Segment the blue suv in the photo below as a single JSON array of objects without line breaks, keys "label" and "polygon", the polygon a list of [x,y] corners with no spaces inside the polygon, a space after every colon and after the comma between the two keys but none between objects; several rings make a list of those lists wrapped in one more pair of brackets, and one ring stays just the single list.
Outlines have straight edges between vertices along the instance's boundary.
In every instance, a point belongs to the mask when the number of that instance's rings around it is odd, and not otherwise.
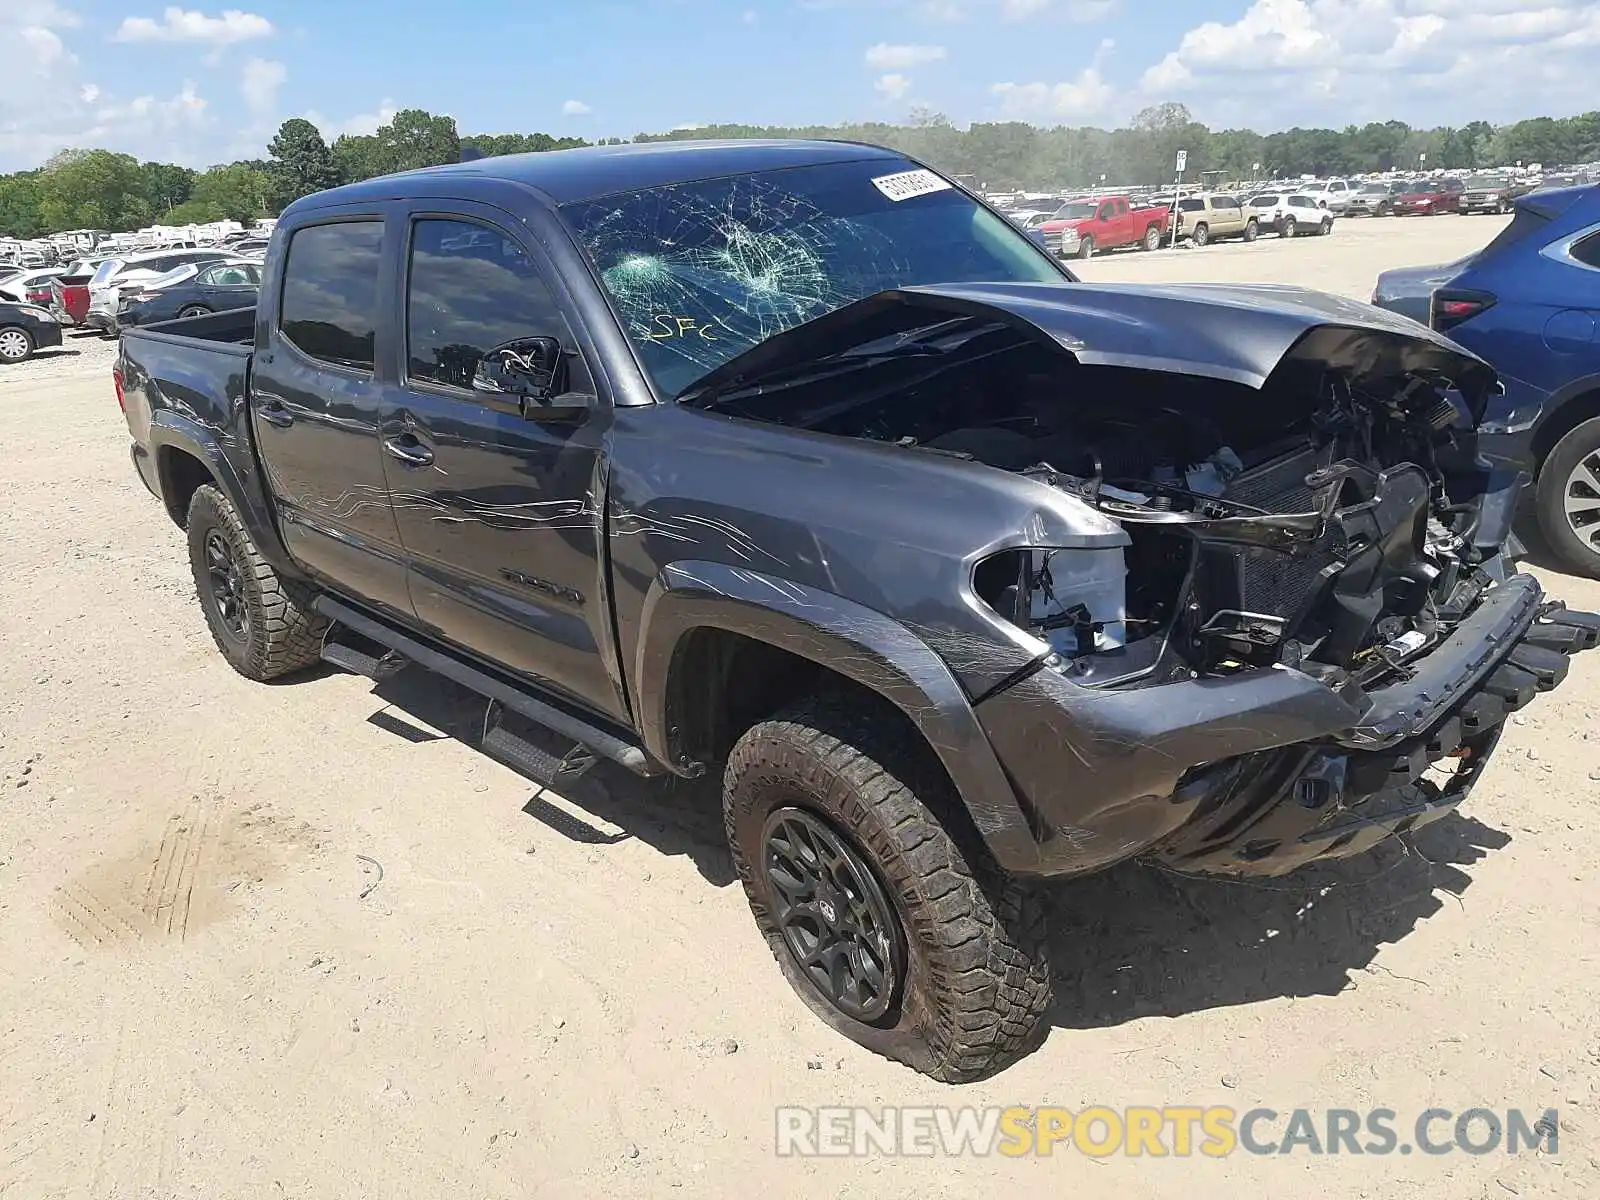
[{"label": "blue suv", "polygon": [[1536,192],[1518,200],[1514,218],[1484,250],[1452,264],[1389,271],[1380,276],[1372,302],[1429,324],[1490,362],[1501,375],[1506,391],[1487,412],[1479,440],[1486,454],[1514,463],[1534,476],[1533,500],[1540,528],[1552,551],[1571,569],[1600,578],[1600,185]]}]

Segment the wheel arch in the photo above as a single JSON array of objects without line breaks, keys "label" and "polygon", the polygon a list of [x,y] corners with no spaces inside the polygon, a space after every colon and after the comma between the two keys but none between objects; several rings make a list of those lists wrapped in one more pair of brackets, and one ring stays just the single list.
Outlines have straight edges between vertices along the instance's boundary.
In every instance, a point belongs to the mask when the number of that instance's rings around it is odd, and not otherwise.
[{"label": "wheel arch", "polygon": [[650,586],[641,615],[642,630],[634,666],[635,709],[642,741],[655,757],[681,771],[722,758],[743,731],[800,695],[829,686],[857,692],[865,703],[884,705],[915,728],[960,795],[966,817],[1001,867],[1024,873],[1038,863],[1038,843],[1032,827],[961,686],[937,654],[916,635],[892,619],[842,597],[751,571],[703,561],[684,561],[664,567]]},{"label": "wheel arch", "polygon": [[1589,420],[1600,416],[1600,374],[1583,377],[1571,382],[1546,401],[1543,413],[1533,432],[1530,448],[1535,473],[1539,470],[1557,443],[1573,429]]}]

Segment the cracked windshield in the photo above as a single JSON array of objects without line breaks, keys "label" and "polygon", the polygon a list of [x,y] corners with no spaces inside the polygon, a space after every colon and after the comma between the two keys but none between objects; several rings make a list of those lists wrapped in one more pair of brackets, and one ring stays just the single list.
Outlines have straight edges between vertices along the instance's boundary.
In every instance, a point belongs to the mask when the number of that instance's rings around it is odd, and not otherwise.
[{"label": "cracked windshield", "polygon": [[567,206],[562,210],[595,261],[606,289],[659,392],[676,396],[716,367],[775,334],[882,290],[934,282],[1062,282],[1063,276],[1017,229],[932,173],[880,159],[767,172],[646,189]]}]

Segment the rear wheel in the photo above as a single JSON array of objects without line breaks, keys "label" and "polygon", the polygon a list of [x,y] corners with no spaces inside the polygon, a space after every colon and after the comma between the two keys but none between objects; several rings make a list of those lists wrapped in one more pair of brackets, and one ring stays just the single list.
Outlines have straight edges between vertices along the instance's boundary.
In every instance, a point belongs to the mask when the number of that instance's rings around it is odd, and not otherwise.
[{"label": "rear wheel", "polygon": [[1160,248],[1162,235],[1158,226],[1150,225],[1146,231],[1142,244],[1144,251],[1154,251]]},{"label": "rear wheel", "polygon": [[1579,424],[1556,444],[1541,466],[1536,487],[1536,502],[1540,528],[1554,553],[1571,569],[1585,575],[1600,577],[1600,417]]},{"label": "rear wheel", "polygon": [[1197,247],[1205,247],[1210,242],[1210,235],[1208,225],[1202,222],[1196,226],[1191,236],[1192,243]]},{"label": "rear wheel", "polygon": [[1295,217],[1291,216],[1287,216],[1283,220],[1279,228],[1279,236],[1282,238],[1294,238],[1297,233],[1297,221]]},{"label": "rear wheel", "polygon": [[1090,259],[1094,257],[1095,247],[1093,237],[1085,236],[1081,239],[1077,257],[1084,260]]},{"label": "rear wheel", "polygon": [[263,682],[319,662],[321,645],[328,623],[312,611],[310,595],[299,585],[283,578],[261,557],[236,509],[220,490],[209,484],[196,490],[188,510],[187,527],[192,573],[202,609],[216,645],[233,668],[246,677]]},{"label": "rear wheel", "polygon": [[1037,1045],[1051,992],[1041,909],[1032,893],[997,869],[977,839],[940,819],[960,804],[942,770],[915,732],[844,696],[811,698],[746,731],[730,754],[724,781],[724,816],[732,854],[757,924],[793,988],[822,1020],[857,1043],[945,1082],[965,1082],[992,1075]]},{"label": "rear wheel", "polygon": [[34,353],[35,345],[31,334],[25,329],[18,327],[0,328],[0,362],[11,364],[27,361]]},{"label": "rear wheel", "polygon": [[204,315],[209,315],[212,310],[202,305],[195,304],[186,306],[181,309],[178,314],[179,319],[191,318]]}]

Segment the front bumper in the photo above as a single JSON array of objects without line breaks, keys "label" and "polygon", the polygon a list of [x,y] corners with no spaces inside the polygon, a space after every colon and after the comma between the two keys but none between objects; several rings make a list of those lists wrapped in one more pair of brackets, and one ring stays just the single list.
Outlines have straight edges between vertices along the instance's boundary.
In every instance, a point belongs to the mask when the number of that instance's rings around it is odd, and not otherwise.
[{"label": "front bumper", "polygon": [[[1566,676],[1566,656],[1600,643],[1600,617],[1547,604],[1532,576],[1515,575],[1492,590],[1450,637],[1410,665],[1412,679],[1371,694],[1340,692],[1298,670],[1278,668],[1130,690],[1080,687],[1048,668],[981,702],[975,712],[1034,822],[1041,875],[1075,875],[1144,853],[1181,870],[1237,875],[1277,875],[1315,860],[1359,853],[1391,834],[1404,833],[1444,816],[1466,798],[1508,715]],[[1439,782],[1425,776],[1445,759],[1457,769]]]}]

